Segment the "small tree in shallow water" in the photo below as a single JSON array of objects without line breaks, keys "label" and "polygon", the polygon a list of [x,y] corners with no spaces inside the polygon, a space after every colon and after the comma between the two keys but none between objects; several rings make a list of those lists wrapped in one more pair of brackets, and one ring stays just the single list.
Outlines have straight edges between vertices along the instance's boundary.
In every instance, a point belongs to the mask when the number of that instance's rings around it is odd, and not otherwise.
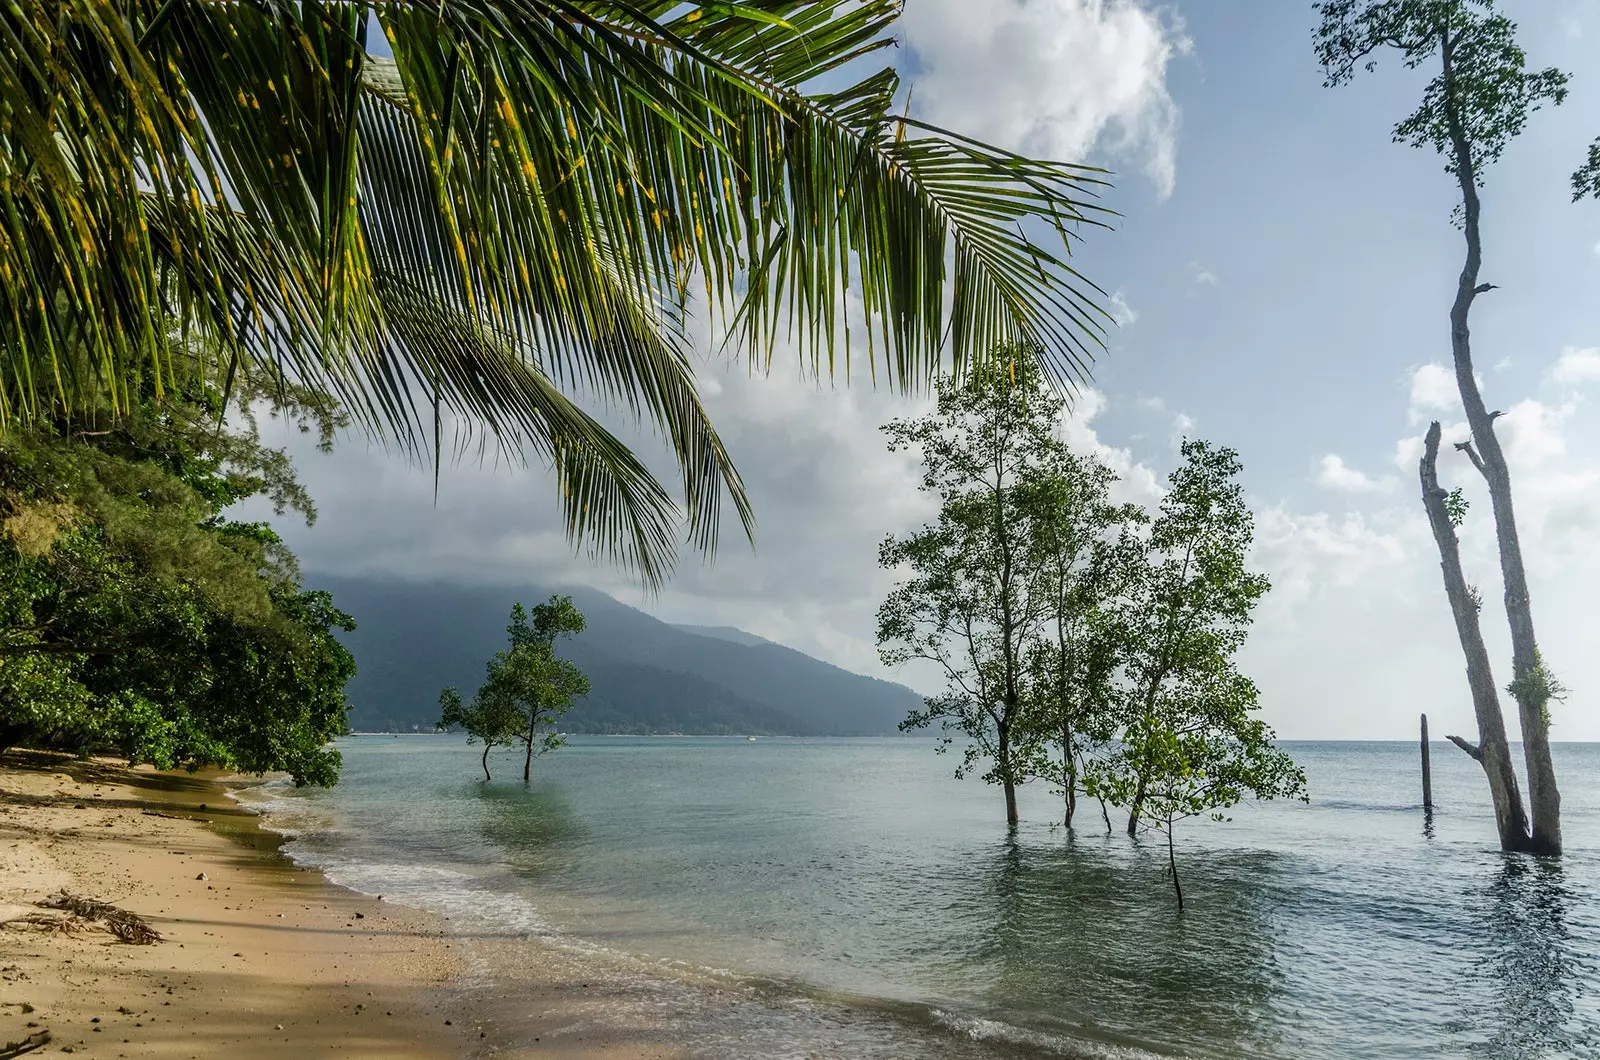
[{"label": "small tree in shallow water", "polygon": [[1028,777],[1041,748],[1040,733],[1027,722],[1038,667],[1031,664],[1040,649],[1050,597],[1039,574],[1036,523],[1046,507],[1037,502],[1044,483],[1071,457],[1055,434],[1065,402],[1048,388],[1025,349],[997,354],[995,367],[960,380],[938,380],[936,410],[932,415],[885,425],[891,451],[918,450],[923,462],[922,490],[940,498],[938,520],[904,536],[885,539],[879,550],[879,566],[906,576],[879,607],[877,640],[881,659],[890,667],[920,659],[937,666],[948,687],[900,724],[904,731],[938,725],[944,735],[943,750],[957,734],[967,740],[959,777],[984,761],[991,764],[983,779],[1003,786],[1008,824],[1018,823],[1015,787]]},{"label": "small tree in shallow water", "polygon": [[1234,657],[1247,635],[1254,607],[1270,585],[1246,567],[1254,522],[1236,478],[1241,468],[1235,451],[1196,440],[1183,444],[1184,465],[1174,471],[1144,547],[1145,558],[1121,604],[1118,635],[1122,639],[1119,726],[1115,751],[1094,763],[1085,781],[1088,791],[1103,802],[1129,808],[1129,834],[1143,826],[1161,828],[1167,832],[1169,865],[1181,910],[1181,897],[1171,831],[1177,821],[1200,815],[1215,816],[1246,798],[1304,797],[1305,776],[1273,742],[1273,731],[1252,714],[1259,706],[1256,685],[1237,671]]},{"label": "small tree in shallow water", "polygon": [[442,691],[440,727],[464,727],[471,741],[478,740],[485,744],[482,761],[486,780],[491,779],[487,759],[493,746],[525,742],[524,782],[530,781],[532,757],[560,746],[565,741],[554,726],[576,698],[590,692],[589,679],[572,663],[554,654],[555,638],[582,632],[587,623],[569,596],[555,596],[532,609],[532,619],[520,603],[514,605],[507,631],[511,644],[507,650],[497,653],[487,664],[487,678],[468,706],[454,687]]}]

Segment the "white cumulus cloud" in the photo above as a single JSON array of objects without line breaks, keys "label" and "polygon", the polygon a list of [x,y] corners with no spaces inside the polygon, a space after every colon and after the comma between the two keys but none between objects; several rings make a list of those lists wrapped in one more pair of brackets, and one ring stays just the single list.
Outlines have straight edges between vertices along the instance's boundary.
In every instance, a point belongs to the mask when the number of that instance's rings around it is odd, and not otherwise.
[{"label": "white cumulus cloud", "polygon": [[1434,412],[1459,408],[1460,400],[1453,371],[1439,364],[1429,363],[1414,369],[1410,385],[1409,414],[1412,422],[1420,422]]},{"label": "white cumulus cloud", "polygon": [[1574,384],[1587,382],[1600,381],[1600,348],[1583,348],[1567,347],[1552,367],[1549,374],[1552,380],[1559,383]]},{"label": "white cumulus cloud", "polygon": [[1131,325],[1137,321],[1139,315],[1128,303],[1123,291],[1117,290],[1109,300],[1109,311],[1113,319],[1119,326],[1126,327]]},{"label": "white cumulus cloud", "polygon": [[1320,461],[1316,478],[1318,484],[1337,491],[1349,493],[1371,493],[1392,491],[1397,484],[1393,476],[1373,477],[1346,464],[1338,454],[1327,454]]},{"label": "white cumulus cloud", "polygon": [[914,102],[921,114],[936,122],[1030,154],[1070,161],[1082,159],[1097,148],[1139,164],[1163,198],[1171,194],[1176,175],[1176,144],[1180,113],[1165,84],[1171,57],[1191,48],[1179,25],[1138,0],[916,0],[908,5],[899,24],[920,68],[914,84]]}]

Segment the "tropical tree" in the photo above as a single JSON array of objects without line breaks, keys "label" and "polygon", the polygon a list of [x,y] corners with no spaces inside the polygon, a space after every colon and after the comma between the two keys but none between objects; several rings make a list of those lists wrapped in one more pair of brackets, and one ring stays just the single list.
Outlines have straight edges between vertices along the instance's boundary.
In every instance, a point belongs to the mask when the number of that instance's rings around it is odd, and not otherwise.
[{"label": "tropical tree", "polygon": [[1057,743],[1066,827],[1072,826],[1085,758],[1110,740],[1114,727],[1114,676],[1121,662],[1123,642],[1114,604],[1138,576],[1138,562],[1144,557],[1133,532],[1148,519],[1138,504],[1115,505],[1108,498],[1117,475],[1097,457],[1062,451],[1025,487],[1022,498],[1033,532],[1028,567],[1037,577],[1036,591],[1045,599],[1044,630],[1032,652],[1031,665],[1036,675],[1031,684],[1037,702],[1029,717],[1043,738]]},{"label": "tropical tree", "polygon": [[482,763],[486,781],[490,779],[488,755],[493,746],[525,743],[524,783],[530,782],[533,757],[555,749],[566,741],[554,727],[576,698],[590,693],[590,682],[574,664],[555,654],[556,638],[583,632],[587,622],[568,596],[555,595],[532,609],[532,618],[520,602],[514,605],[507,630],[510,646],[489,660],[486,680],[468,706],[454,687],[442,690],[440,726],[465,728],[470,740],[484,743]]},{"label": "tropical tree", "polygon": [[1270,587],[1266,577],[1250,572],[1246,562],[1253,535],[1253,517],[1237,480],[1242,467],[1234,450],[1198,440],[1183,443],[1184,463],[1169,475],[1168,487],[1142,546],[1143,560],[1114,606],[1123,613],[1116,623],[1120,662],[1115,743],[1111,752],[1094,760],[1085,778],[1087,790],[1104,803],[1129,809],[1128,834],[1153,826],[1166,832],[1169,865],[1180,909],[1184,903],[1176,863],[1173,830],[1178,821],[1205,814],[1216,818],[1245,798],[1304,797],[1305,776],[1273,742],[1273,731],[1254,714],[1259,708],[1256,685],[1237,670],[1236,655],[1246,639],[1255,605]]},{"label": "tropical tree", "polygon": [[[226,511],[240,500],[259,496],[310,521],[316,513],[283,451],[261,445],[254,421],[217,425],[221,393],[190,378],[158,405],[147,390],[139,414],[107,429],[92,412],[45,429],[18,426],[0,439],[0,747],[20,745],[80,751],[113,751],[160,767],[217,765],[251,772],[286,771],[299,783],[333,784],[341,761],[327,741],[345,731],[345,686],[356,666],[335,635],[354,626],[327,594],[302,588],[294,558],[269,525],[229,520]],[[292,406],[285,411],[329,436],[339,418]]]},{"label": "tropical tree", "polygon": [[483,746],[481,761],[485,782],[492,780],[489,764],[489,753],[497,746],[512,746],[526,733],[527,717],[508,697],[476,695],[470,703],[465,702],[459,690],[448,686],[440,694],[441,715],[437,725],[443,729],[461,728],[467,733],[468,743],[481,742]]},{"label": "tropical tree", "polygon": [[1143,544],[1144,558],[1126,593],[1115,604],[1124,612],[1116,624],[1121,643],[1120,731],[1118,752],[1101,762],[1091,778],[1095,796],[1129,809],[1128,834],[1135,834],[1153,788],[1164,777],[1187,737],[1240,739],[1257,704],[1254,687],[1236,671],[1235,656],[1247,637],[1254,607],[1270,587],[1266,578],[1249,570],[1246,561],[1253,534],[1253,518],[1236,477],[1242,468],[1234,450],[1197,440],[1183,443],[1184,463],[1169,476],[1168,487]]},{"label": "tropical tree", "polygon": [[[141,379],[165,393],[190,356],[165,327],[171,317],[221,351],[216,384],[304,385],[347,406],[358,425],[414,454],[491,445],[553,466],[569,535],[655,581],[672,563],[682,518],[696,547],[713,550],[725,499],[749,530],[751,516],[735,468],[699,402],[689,358],[699,310],[758,366],[768,365],[782,335],[814,371],[850,370],[850,346],[865,337],[873,377],[904,387],[928,380],[947,352],[954,369],[983,364],[998,341],[1020,342],[1058,377],[1082,373],[1108,320],[1067,258],[1081,228],[1098,223],[1098,170],[1018,156],[898,112],[899,75],[872,60],[890,45],[900,0],[651,0],[253,0],[18,0],[0,9],[0,431],[90,406],[133,414]],[[580,406],[587,399],[618,405],[653,424],[678,458],[683,509],[630,451]]]},{"label": "tropical tree", "polygon": [[943,750],[955,734],[967,739],[957,777],[985,761],[991,764],[983,779],[1003,786],[1008,824],[1018,822],[1015,787],[1033,772],[1041,734],[1025,717],[1037,694],[1031,684],[1052,597],[1040,576],[1037,521],[1049,511],[1041,499],[1047,476],[1058,481],[1070,456],[1056,434],[1064,407],[1063,398],[1047,387],[1027,350],[1005,350],[989,369],[960,380],[944,378],[936,382],[937,404],[932,415],[885,424],[890,451],[917,450],[924,466],[920,489],[940,499],[938,520],[902,537],[889,536],[879,548],[880,567],[907,575],[879,607],[877,638],[881,660],[894,667],[917,659],[936,666],[948,687],[901,723],[908,730],[937,725],[944,735]]},{"label": "tropical tree", "polygon": [[[1532,811],[1531,831],[1525,844],[1501,829],[1503,843],[1555,855],[1561,851],[1560,798],[1549,747],[1549,703],[1560,691],[1540,655],[1513,502],[1510,472],[1493,424],[1498,415],[1486,405],[1474,368],[1469,319],[1477,298],[1496,288],[1482,281],[1481,189],[1487,167],[1497,161],[1536,110],[1564,100],[1568,76],[1555,68],[1531,71],[1516,37],[1516,24],[1495,9],[1494,0],[1331,0],[1314,5],[1322,19],[1314,41],[1330,87],[1350,82],[1360,67],[1372,69],[1380,52],[1397,51],[1407,67],[1435,66],[1418,108],[1394,127],[1394,140],[1441,154],[1460,198],[1453,215],[1465,238],[1465,257],[1449,313],[1450,339],[1455,375],[1471,438],[1458,446],[1487,483],[1498,542],[1505,610],[1511,632],[1513,676],[1508,688],[1518,704]],[[1492,741],[1495,723],[1480,710],[1480,741]],[[1475,648],[1457,623],[1471,671]],[[1574,175],[1574,196],[1583,194],[1585,169]],[[1435,533],[1443,553],[1447,543]]]}]

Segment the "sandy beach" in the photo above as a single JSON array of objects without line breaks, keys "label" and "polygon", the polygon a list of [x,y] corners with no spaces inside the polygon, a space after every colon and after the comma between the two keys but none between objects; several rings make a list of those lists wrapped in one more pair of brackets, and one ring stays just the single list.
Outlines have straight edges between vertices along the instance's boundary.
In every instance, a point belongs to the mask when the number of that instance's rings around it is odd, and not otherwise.
[{"label": "sandy beach", "polygon": [[[48,1032],[50,1041],[27,1056],[154,1057],[302,1057],[314,1055],[402,1058],[470,1055],[480,1031],[452,1010],[450,984],[462,966],[451,943],[430,917],[346,891],[276,855],[277,841],[206,778],[118,768],[114,763],[15,753],[0,761],[0,922],[0,1048]],[[35,905],[63,890],[135,912],[164,937],[158,944],[134,945],[118,941],[102,926]]]}]

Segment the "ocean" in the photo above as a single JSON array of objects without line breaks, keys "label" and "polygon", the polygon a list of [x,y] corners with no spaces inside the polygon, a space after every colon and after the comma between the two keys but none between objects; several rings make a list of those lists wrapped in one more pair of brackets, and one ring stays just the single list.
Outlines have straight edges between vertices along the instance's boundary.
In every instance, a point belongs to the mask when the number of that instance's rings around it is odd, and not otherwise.
[{"label": "ocean", "polygon": [[649,1027],[695,1056],[730,1060],[1026,1057],[1329,1060],[1431,1057],[1600,1058],[1600,745],[1556,745],[1567,855],[1546,861],[1499,853],[1482,770],[1448,743],[1433,746],[1434,813],[1423,815],[1416,743],[1284,743],[1308,775],[1311,803],[1243,804],[1224,822],[1188,821],[1174,834],[1187,911],[1177,912],[1161,836],[1130,840],[1116,814],[1108,836],[1096,803],[1081,801],[1075,830],[1061,828],[1059,803],[1041,782],[1022,789],[1022,826],[1008,835],[999,789],[950,776],[955,760],[926,738],[784,739],[581,737],[535,762],[535,782],[524,788],[514,753],[493,755],[496,780],[482,784],[477,749],[455,736],[365,736],[343,739],[344,777],[334,790],[298,789],[275,781],[238,792],[288,839],[284,852],[346,886],[445,915],[472,963],[464,989],[489,1009],[512,1046],[529,1001],[519,990],[518,969],[542,963],[606,986],[586,1012],[597,1035],[611,1019]]}]

